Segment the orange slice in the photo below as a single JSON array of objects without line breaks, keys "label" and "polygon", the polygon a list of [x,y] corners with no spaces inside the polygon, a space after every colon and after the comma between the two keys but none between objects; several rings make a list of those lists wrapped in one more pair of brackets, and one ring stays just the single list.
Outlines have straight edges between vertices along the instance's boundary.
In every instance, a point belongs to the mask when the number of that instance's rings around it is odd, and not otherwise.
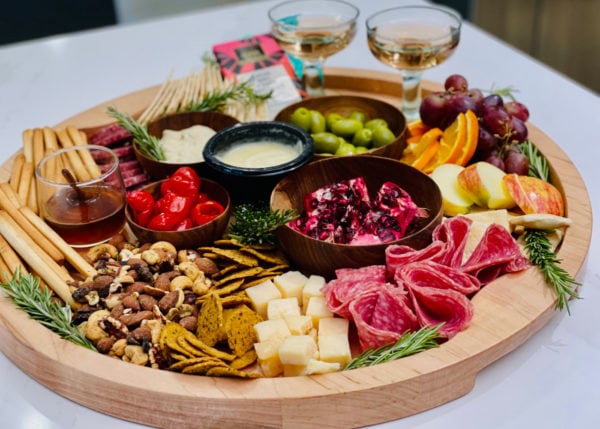
[{"label": "orange slice", "polygon": [[403,155],[401,161],[406,163],[411,164],[430,146],[435,142],[439,141],[439,140],[442,135],[442,130],[438,128],[432,128],[424,133],[417,141],[412,142],[408,142],[407,146],[404,150]]},{"label": "orange slice", "polygon": [[470,161],[476,151],[479,134],[479,128],[478,119],[476,115],[473,111],[469,110],[465,113],[466,123],[466,139],[459,156],[456,160],[455,163],[459,165],[464,166]]},{"label": "orange slice", "polygon": [[467,124],[466,115],[463,113],[459,113],[453,123],[444,130],[440,140],[440,146],[438,152],[428,165],[426,165],[423,171],[427,173],[431,172],[438,166],[442,164],[455,163],[461,155],[467,136]]},{"label": "orange slice", "polygon": [[407,125],[407,129],[409,138],[418,136],[422,136],[423,134],[429,130],[429,127],[420,120],[417,120],[412,122]]},{"label": "orange slice", "polygon": [[430,144],[414,161],[411,165],[415,168],[420,169],[418,170],[424,171],[425,167],[429,165],[430,163],[435,157],[439,150],[440,146],[440,140],[436,140]]}]

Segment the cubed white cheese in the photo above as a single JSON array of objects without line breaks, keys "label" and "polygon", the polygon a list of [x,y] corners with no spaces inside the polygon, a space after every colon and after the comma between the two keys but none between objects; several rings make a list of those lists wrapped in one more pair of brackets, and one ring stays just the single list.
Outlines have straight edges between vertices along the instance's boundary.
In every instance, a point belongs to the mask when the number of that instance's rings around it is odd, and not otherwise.
[{"label": "cubed white cheese", "polygon": [[339,317],[333,317],[327,318],[320,319],[318,327],[318,335],[320,336],[340,334],[348,335],[349,327],[349,322],[347,319]]},{"label": "cubed white cheese", "polygon": [[271,280],[267,280],[252,287],[250,287],[245,290],[247,295],[251,301],[255,311],[265,319],[267,319],[267,306],[268,302],[274,299],[278,299],[282,297],[281,293],[279,290]]},{"label": "cubed white cheese", "polygon": [[304,371],[304,375],[322,374],[334,372],[339,371],[341,367],[340,363],[336,362],[326,362],[322,360],[311,359],[306,366]]},{"label": "cubed white cheese", "polygon": [[294,297],[298,300],[298,304],[301,304],[303,288],[308,278],[299,271],[288,271],[273,278],[273,282],[279,288],[283,298]]},{"label": "cubed white cheese", "polygon": [[310,315],[313,320],[313,326],[319,326],[319,321],[320,319],[333,317],[334,315],[327,307],[325,297],[321,296],[314,296],[309,298],[307,306],[305,310],[305,315]]},{"label": "cubed white cheese", "polygon": [[317,352],[317,346],[313,337],[306,335],[290,335],[284,339],[280,346],[278,351],[281,362],[285,365],[304,365],[308,364],[309,360],[314,358]]},{"label": "cubed white cheese", "polygon": [[257,323],[253,326],[257,335],[258,342],[263,342],[273,340],[277,340],[281,341],[291,334],[287,324],[284,319],[274,319],[270,320],[265,320]]},{"label": "cubed white cheese", "polygon": [[267,319],[283,319],[287,316],[301,315],[301,313],[297,298],[293,297],[289,297],[287,298],[282,298],[274,299],[268,302],[267,307]]},{"label": "cubed white cheese", "polygon": [[256,352],[259,366],[265,377],[276,377],[283,373],[283,366],[279,358],[278,350],[281,342],[277,340],[268,340],[270,341],[259,342],[254,344],[254,348]]},{"label": "cubed white cheese", "polygon": [[351,360],[351,353],[350,346],[347,334],[335,334],[333,335],[318,336],[318,340],[319,356],[320,360],[327,362],[334,362],[339,363],[342,368]]},{"label": "cubed white cheese", "polygon": [[302,306],[305,312],[307,307],[308,301],[310,297],[317,296],[322,297],[324,293],[320,290],[325,284],[326,282],[324,277],[317,275],[310,275],[307,280],[303,288],[302,293]]},{"label": "cubed white cheese", "polygon": [[309,333],[313,327],[312,322],[312,318],[307,315],[289,315],[284,317],[284,319],[292,335],[305,335]]}]

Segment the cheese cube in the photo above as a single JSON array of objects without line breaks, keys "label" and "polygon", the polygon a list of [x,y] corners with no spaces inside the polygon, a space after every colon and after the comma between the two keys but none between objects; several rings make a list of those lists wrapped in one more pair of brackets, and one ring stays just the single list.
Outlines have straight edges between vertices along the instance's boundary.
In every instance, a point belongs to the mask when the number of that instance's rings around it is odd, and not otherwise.
[{"label": "cheese cube", "polygon": [[286,377],[301,376],[306,375],[306,365],[301,365],[283,364],[283,376]]},{"label": "cheese cube", "polygon": [[292,335],[304,335],[309,333],[313,327],[312,322],[312,317],[305,315],[286,315],[284,319]]},{"label": "cheese cube", "polygon": [[268,340],[270,341],[259,342],[254,344],[254,348],[256,352],[259,366],[265,377],[276,377],[283,373],[283,366],[279,358],[278,350],[279,348],[280,342],[276,340]]},{"label": "cheese cube", "polygon": [[340,334],[348,335],[349,327],[349,321],[346,319],[338,317],[334,317],[330,318],[324,318],[319,321],[318,330],[318,335],[320,336]]},{"label": "cheese cube", "polygon": [[324,277],[317,275],[311,275],[307,280],[303,288],[302,293],[302,306],[305,311],[306,309],[309,298],[313,296],[323,296],[321,289],[325,284],[326,282]]},{"label": "cheese cube", "polygon": [[288,271],[273,278],[273,282],[280,291],[283,297],[295,297],[300,305],[301,301],[303,288],[308,278],[299,271]]},{"label": "cheese cube", "polygon": [[336,334],[332,335],[318,336],[319,359],[326,362],[334,362],[339,363],[342,368],[351,360],[351,352],[348,337],[346,334]]},{"label": "cheese cube", "polygon": [[255,311],[265,319],[267,318],[267,305],[270,300],[281,298],[282,296],[279,290],[271,280],[268,280],[250,287],[245,290],[247,295],[251,301]]},{"label": "cheese cube", "polygon": [[308,335],[292,335],[285,338],[279,347],[278,354],[283,365],[307,365],[310,359],[314,358],[317,352],[317,346],[314,339]]},{"label": "cheese cube", "polygon": [[290,331],[284,319],[275,319],[271,320],[265,320],[257,323],[253,326],[257,335],[258,342],[263,342],[273,340],[277,340],[280,342],[286,337],[291,335]]},{"label": "cheese cube", "polygon": [[267,307],[267,319],[283,319],[287,316],[301,315],[300,309],[297,298],[293,297],[283,298],[274,299],[268,302]]},{"label": "cheese cube", "polygon": [[309,298],[307,306],[305,310],[305,315],[310,315],[313,320],[313,326],[319,326],[319,320],[323,318],[330,318],[334,316],[332,312],[327,308],[325,297],[321,296],[313,296]]},{"label": "cheese cube", "polygon": [[311,359],[305,368],[303,375],[324,374],[339,371],[341,367],[340,363],[336,362],[325,362],[321,360]]}]

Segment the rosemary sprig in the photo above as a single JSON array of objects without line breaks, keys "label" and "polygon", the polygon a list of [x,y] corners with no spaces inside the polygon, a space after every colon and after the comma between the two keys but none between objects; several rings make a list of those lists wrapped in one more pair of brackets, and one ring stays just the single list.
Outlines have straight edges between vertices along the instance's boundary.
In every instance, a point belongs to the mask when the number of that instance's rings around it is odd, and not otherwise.
[{"label": "rosemary sprig", "polygon": [[198,103],[190,103],[186,110],[193,111],[222,111],[228,102],[232,100],[238,101],[246,105],[254,105],[264,101],[271,97],[272,92],[265,94],[257,94],[250,85],[250,81],[240,83],[236,83],[221,89],[215,89],[208,92]]},{"label": "rosemary sprig", "polygon": [[550,231],[527,229],[523,237],[527,253],[530,261],[539,268],[543,275],[545,280],[553,289],[557,299],[555,307],[561,311],[564,307],[570,315],[569,303],[568,302],[570,298],[579,298],[577,288],[580,284],[563,268],[559,265],[561,261],[557,257],[547,236]]},{"label": "rosemary sprig", "polygon": [[165,157],[159,142],[158,138],[149,134],[145,125],[138,122],[128,114],[117,111],[114,107],[108,107],[108,113],[118,121],[119,125],[126,129],[133,137],[138,144],[141,153],[150,158],[158,161],[165,160]]},{"label": "rosemary sprig", "polygon": [[347,370],[376,365],[382,363],[391,361],[440,346],[437,340],[441,338],[439,331],[441,324],[431,327],[424,327],[414,332],[408,332],[402,335],[395,343],[391,343],[374,349],[368,349],[350,361],[342,370]]},{"label": "rosemary sprig", "polygon": [[488,91],[490,94],[494,94],[498,95],[503,98],[508,98],[513,101],[516,101],[516,97],[512,94],[520,91],[517,90],[517,89],[511,86],[503,88],[496,88],[492,86],[492,88]]},{"label": "rosemary sprig", "polygon": [[228,233],[229,237],[237,240],[242,243],[249,244],[274,244],[276,241],[275,232],[278,227],[289,222],[297,217],[296,211],[292,209],[281,211],[271,211],[269,207],[265,204],[252,204],[249,203],[237,205],[234,209],[233,214],[233,219]]},{"label": "rosemary sprig", "polygon": [[529,168],[528,175],[547,181],[549,180],[549,166],[546,158],[542,155],[534,144],[530,140],[526,140],[526,141],[518,145],[524,155],[526,155],[529,160]]},{"label": "rosemary sprig", "polygon": [[[22,274],[18,269],[9,280],[0,284],[0,287],[4,290],[6,294],[18,307],[26,312],[32,319],[37,321],[62,337],[76,344],[95,351],[95,347],[91,344],[72,322],[72,315],[71,308],[67,305],[62,307],[60,303],[52,299],[52,293],[47,289],[40,286],[40,279],[30,274]],[[4,272],[4,278],[9,278]]]}]

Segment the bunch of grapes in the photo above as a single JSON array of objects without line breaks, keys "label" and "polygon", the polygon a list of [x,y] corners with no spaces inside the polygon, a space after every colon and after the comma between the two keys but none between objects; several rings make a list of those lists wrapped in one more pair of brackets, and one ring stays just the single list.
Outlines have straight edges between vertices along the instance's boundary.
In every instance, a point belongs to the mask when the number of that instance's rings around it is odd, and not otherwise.
[{"label": "bunch of grapes", "polygon": [[448,77],[444,83],[445,91],[434,92],[423,98],[420,108],[421,119],[426,125],[443,129],[451,124],[459,113],[471,110],[477,115],[479,122],[479,135],[476,154],[473,160],[486,161],[493,164],[508,173],[527,174],[529,167],[529,160],[520,150],[519,144],[527,139],[528,131],[525,123],[529,117],[529,111],[525,105],[513,99],[505,103],[502,96],[495,93],[485,96],[480,89],[469,88],[465,76],[454,74]]}]

